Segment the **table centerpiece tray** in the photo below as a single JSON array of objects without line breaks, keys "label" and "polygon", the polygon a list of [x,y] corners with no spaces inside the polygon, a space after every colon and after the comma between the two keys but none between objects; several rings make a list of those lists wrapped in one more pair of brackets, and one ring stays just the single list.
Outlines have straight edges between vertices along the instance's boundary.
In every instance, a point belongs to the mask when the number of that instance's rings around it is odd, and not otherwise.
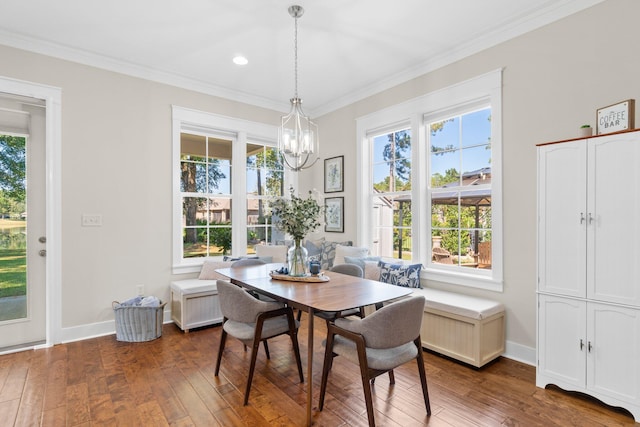
[{"label": "table centerpiece tray", "polygon": [[277,280],[281,280],[299,282],[326,282],[330,281],[330,278],[321,273],[317,275],[308,274],[304,276],[291,276],[287,274],[281,274],[273,271],[269,273],[271,278]]}]

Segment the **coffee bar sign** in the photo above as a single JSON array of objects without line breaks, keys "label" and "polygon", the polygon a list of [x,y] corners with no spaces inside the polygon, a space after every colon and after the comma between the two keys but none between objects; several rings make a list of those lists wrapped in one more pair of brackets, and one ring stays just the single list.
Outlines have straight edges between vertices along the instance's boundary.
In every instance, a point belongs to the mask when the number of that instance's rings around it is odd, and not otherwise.
[{"label": "coffee bar sign", "polygon": [[605,134],[633,129],[635,112],[635,99],[630,99],[616,104],[601,108],[597,110],[597,135]]}]

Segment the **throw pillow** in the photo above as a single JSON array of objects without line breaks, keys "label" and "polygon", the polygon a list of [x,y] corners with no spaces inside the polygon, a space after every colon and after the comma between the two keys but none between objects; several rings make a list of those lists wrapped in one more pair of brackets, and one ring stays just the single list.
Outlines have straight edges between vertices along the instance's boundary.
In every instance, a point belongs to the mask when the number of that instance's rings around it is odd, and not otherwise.
[{"label": "throw pillow", "polygon": [[336,247],[339,245],[348,246],[352,246],[352,241],[339,242],[335,242],[325,241],[323,244],[322,255],[320,260],[321,264],[321,269],[326,270],[331,267],[332,267],[334,263]]},{"label": "throw pillow", "polygon": [[324,242],[324,238],[316,241],[309,240],[305,240],[302,245],[307,249],[309,258],[318,260],[321,255],[322,251],[322,246]]},{"label": "throw pillow", "polygon": [[380,269],[380,275],[379,282],[387,283],[403,287],[416,288],[421,288],[420,279],[420,272],[422,268],[422,264],[407,265],[399,264],[392,264],[380,261],[379,263]]},{"label": "throw pillow", "polygon": [[364,278],[366,279],[378,281],[380,277],[380,273],[381,269],[378,264],[378,261],[364,261]]},{"label": "throw pillow", "polygon": [[[344,262],[359,265],[363,270],[364,272],[365,268],[365,263],[368,261],[374,262],[377,265],[381,258],[380,256],[367,256],[363,257],[345,256],[344,258]],[[378,277],[376,277],[375,280],[378,280]]]},{"label": "throw pillow", "polygon": [[343,264],[346,262],[344,257],[356,257],[360,258],[368,256],[369,250],[367,247],[362,247],[350,246],[338,245],[336,247],[336,251],[333,265]]},{"label": "throw pillow", "polygon": [[203,280],[228,280],[228,278],[220,274],[215,271],[217,269],[230,267],[233,261],[204,261],[202,267],[200,274],[198,279]]}]

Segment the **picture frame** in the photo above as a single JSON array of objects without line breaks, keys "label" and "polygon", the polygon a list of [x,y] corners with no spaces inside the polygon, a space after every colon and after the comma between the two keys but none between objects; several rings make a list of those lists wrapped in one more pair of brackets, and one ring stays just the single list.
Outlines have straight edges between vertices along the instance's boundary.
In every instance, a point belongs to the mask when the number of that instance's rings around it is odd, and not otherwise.
[{"label": "picture frame", "polygon": [[324,159],[324,192],[327,193],[340,192],[344,191],[344,176],[343,172],[344,164],[344,156],[337,156],[335,157]]},{"label": "picture frame", "polygon": [[600,135],[634,129],[635,107],[635,99],[628,99],[618,103],[597,109],[596,126],[596,135]]},{"label": "picture frame", "polygon": [[344,233],[344,197],[333,197],[325,199],[325,232],[337,232]]}]

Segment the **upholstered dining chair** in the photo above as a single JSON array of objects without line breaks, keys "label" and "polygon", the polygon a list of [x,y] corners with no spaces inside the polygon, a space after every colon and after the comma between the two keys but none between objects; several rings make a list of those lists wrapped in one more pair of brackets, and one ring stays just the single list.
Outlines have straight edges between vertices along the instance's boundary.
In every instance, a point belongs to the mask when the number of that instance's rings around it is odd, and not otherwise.
[{"label": "upholstered dining chair", "polygon": [[370,427],[375,425],[371,389],[371,384],[376,377],[388,372],[391,385],[395,383],[393,369],[413,360],[417,361],[427,415],[431,415],[431,411],[420,334],[420,329],[424,308],[424,296],[412,296],[387,305],[363,319],[352,319],[338,318],[328,326],[319,402],[319,410],[323,409],[325,393],[327,388],[328,376],[332,366],[334,357],[341,356],[354,363],[359,364],[364,392],[368,418]]},{"label": "upholstered dining chair", "polygon": [[260,342],[263,342],[267,359],[271,359],[267,343],[268,339],[285,334],[290,335],[301,383],[304,381],[297,335],[299,324],[294,318],[292,308],[284,307],[281,303],[260,301],[247,293],[240,287],[223,280],[217,280],[217,287],[221,310],[223,315],[223,324],[214,376],[218,376],[223,352],[228,334],[241,341],[245,346],[251,346],[251,358],[244,399],[244,405],[247,405]]},{"label": "upholstered dining chair", "polygon": [[266,264],[263,260],[256,258],[248,258],[246,259],[241,259],[233,262],[230,266],[232,268],[243,267],[247,266],[262,265]]},{"label": "upholstered dining chair", "polygon": [[[316,316],[323,318],[327,321],[331,321],[337,318],[351,316],[355,315],[361,318],[365,316],[364,307],[360,307],[340,312],[327,312],[321,311],[316,313]],[[364,275],[363,269],[358,265],[354,264],[345,263],[341,264],[335,265],[329,269],[330,271],[362,278]]]}]

